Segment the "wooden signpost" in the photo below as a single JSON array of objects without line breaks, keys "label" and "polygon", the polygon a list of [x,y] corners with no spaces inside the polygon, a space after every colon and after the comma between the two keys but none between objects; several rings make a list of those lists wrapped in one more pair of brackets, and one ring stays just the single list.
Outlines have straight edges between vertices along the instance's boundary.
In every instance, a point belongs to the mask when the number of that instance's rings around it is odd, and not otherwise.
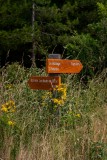
[{"label": "wooden signpost", "polygon": [[70,73],[68,74],[73,73],[71,74],[75,73],[79,73],[82,69],[83,67],[80,61],[78,60],[65,60],[61,59],[60,60],[61,56],[60,54],[50,54],[48,59],[46,61],[46,72],[47,72],[49,76],[45,77],[46,76],[39,77],[41,76],[31,76],[29,80],[28,81],[29,86],[31,89],[38,90],[53,90],[55,87],[60,85],[61,83],[61,77],[58,75],[61,73]]},{"label": "wooden signpost", "polygon": [[59,76],[55,77],[49,76],[48,77],[42,76],[44,77],[36,76],[31,76],[28,82],[30,88],[36,90],[52,90],[57,86],[55,85],[59,86],[61,83],[61,78]]},{"label": "wooden signpost", "polygon": [[47,59],[46,62],[46,69],[47,73],[70,73],[68,74],[73,73],[79,73],[82,69],[83,67],[80,61],[78,60],[69,60],[55,59]]}]

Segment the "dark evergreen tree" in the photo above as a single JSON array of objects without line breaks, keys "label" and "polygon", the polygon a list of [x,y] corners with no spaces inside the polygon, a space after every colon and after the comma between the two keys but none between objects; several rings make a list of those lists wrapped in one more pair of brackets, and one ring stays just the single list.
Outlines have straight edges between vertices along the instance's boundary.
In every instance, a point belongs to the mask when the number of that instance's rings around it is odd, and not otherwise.
[{"label": "dark evergreen tree", "polygon": [[[83,0],[73,0],[72,2],[69,0],[64,1],[54,0],[31,0],[33,1],[25,0],[5,0],[7,1],[0,0],[0,46],[1,50],[0,51],[0,55],[3,57],[5,62],[13,59],[13,61],[17,59],[18,61],[23,62],[29,66],[36,61],[37,68],[40,63],[42,67],[43,56],[45,60],[49,53],[58,53],[62,54],[64,58],[68,57],[73,58],[77,57],[83,60],[85,64],[88,63],[87,67],[93,67],[92,58],[96,66],[100,62],[98,61],[99,57],[103,57],[106,53],[106,18],[104,18],[106,11],[102,13],[101,19],[98,15],[98,3],[100,9],[103,4],[105,4],[104,0],[87,0],[89,1]],[[106,56],[104,62],[102,58],[100,65],[101,64],[106,63]],[[100,47],[101,45],[102,50],[98,51]],[[106,5],[102,8],[106,10]],[[33,9],[33,4],[36,6]],[[32,22],[32,17],[34,18]],[[32,41],[34,45],[32,46]],[[34,12],[35,16],[33,16]],[[104,54],[103,49],[105,52]]]}]

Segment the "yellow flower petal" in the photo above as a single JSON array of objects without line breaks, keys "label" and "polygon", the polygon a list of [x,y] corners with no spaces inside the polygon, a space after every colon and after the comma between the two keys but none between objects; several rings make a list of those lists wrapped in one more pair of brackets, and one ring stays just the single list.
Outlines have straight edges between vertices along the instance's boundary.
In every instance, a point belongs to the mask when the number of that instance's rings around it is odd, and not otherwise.
[{"label": "yellow flower petal", "polygon": [[82,116],[80,114],[76,114],[76,117],[80,118]]},{"label": "yellow flower petal", "polygon": [[6,112],[8,112],[8,109],[6,107],[2,107],[1,110],[1,111]]},{"label": "yellow flower petal", "polygon": [[14,124],[14,122],[12,121],[8,121],[8,125],[11,126],[15,125]]}]

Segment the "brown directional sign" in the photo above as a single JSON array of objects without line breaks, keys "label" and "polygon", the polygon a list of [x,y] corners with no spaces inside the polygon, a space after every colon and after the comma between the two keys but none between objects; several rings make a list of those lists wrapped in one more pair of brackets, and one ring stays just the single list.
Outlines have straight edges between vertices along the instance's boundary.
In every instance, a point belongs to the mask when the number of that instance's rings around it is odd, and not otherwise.
[{"label": "brown directional sign", "polygon": [[83,67],[80,61],[78,60],[68,60],[64,59],[66,60],[60,59],[47,59],[46,62],[46,69],[47,73],[79,73],[82,69]]},{"label": "brown directional sign", "polygon": [[57,85],[58,87],[61,83],[61,79],[60,76],[53,77],[49,76],[48,77],[42,76],[44,77],[35,76],[31,76],[28,82],[30,88],[36,90],[53,90]]}]

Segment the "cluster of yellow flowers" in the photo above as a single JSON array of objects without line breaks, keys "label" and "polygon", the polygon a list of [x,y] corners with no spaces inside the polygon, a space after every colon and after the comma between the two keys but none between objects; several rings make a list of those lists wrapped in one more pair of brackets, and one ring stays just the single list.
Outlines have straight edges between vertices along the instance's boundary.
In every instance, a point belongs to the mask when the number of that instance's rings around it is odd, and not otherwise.
[{"label": "cluster of yellow flowers", "polygon": [[51,91],[44,93],[46,94],[42,96],[42,100],[43,100],[42,104],[43,106],[47,106],[47,105],[50,101],[52,104],[52,102],[56,105],[63,105],[65,100],[66,100],[66,96],[67,96],[66,92],[67,88],[65,84],[60,84],[62,85],[58,86],[55,88],[54,89],[51,93]]},{"label": "cluster of yellow flowers", "polygon": [[55,94],[55,98],[52,99],[53,102],[58,105],[63,105],[65,100],[66,100],[66,95],[67,97],[66,93],[67,89],[66,85],[62,84],[61,85],[56,87],[54,90]]},{"label": "cluster of yellow flowers", "polygon": [[3,104],[2,103],[1,109],[2,113],[7,113],[2,115],[6,116],[5,117],[6,123],[10,126],[14,126],[15,122],[14,124],[14,121],[10,120],[11,118],[11,114],[9,113],[12,113],[16,111],[16,109],[15,102],[13,100],[9,100],[9,101]]},{"label": "cluster of yellow flowers", "polygon": [[15,102],[12,100],[10,100],[4,104],[2,104],[1,109],[2,112],[15,112],[16,110]]}]

